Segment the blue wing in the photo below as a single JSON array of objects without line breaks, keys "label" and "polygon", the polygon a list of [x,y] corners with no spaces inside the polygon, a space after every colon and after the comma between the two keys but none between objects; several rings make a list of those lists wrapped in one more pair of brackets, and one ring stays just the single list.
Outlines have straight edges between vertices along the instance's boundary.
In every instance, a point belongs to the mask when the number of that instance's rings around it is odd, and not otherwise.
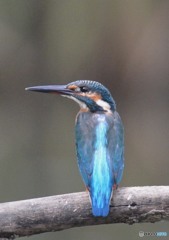
[{"label": "blue wing", "polygon": [[81,175],[84,182],[88,189],[90,187],[91,175],[92,175],[93,167],[93,159],[94,145],[94,141],[95,137],[93,131],[95,126],[93,121],[91,121],[93,118],[92,114],[90,112],[88,113],[83,113],[83,112],[79,114],[77,118],[76,126],[75,131],[76,129],[76,148],[78,164]]},{"label": "blue wing", "polygon": [[112,168],[114,180],[114,184],[118,185],[120,182],[122,178],[124,166],[124,130],[122,122],[120,117],[118,113],[114,111],[114,115],[113,128],[110,133],[109,136],[110,137],[108,142],[109,142],[108,148],[109,150],[112,166],[111,166]]},{"label": "blue wing", "polygon": [[123,147],[124,149],[123,129],[121,121],[118,113],[110,114],[102,114],[86,112],[81,112],[78,116],[76,126],[76,142],[77,154],[79,169],[85,184],[88,188],[90,192],[90,196],[92,201],[92,207],[94,216],[107,216],[109,211],[109,204],[111,196],[112,190],[112,186],[119,183],[121,179],[124,165],[123,160]]}]

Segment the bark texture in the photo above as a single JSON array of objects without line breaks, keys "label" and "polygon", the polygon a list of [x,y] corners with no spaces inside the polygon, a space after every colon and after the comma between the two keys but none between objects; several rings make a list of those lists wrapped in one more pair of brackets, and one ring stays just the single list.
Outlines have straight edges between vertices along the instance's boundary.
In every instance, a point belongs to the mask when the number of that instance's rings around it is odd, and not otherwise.
[{"label": "bark texture", "polygon": [[3,203],[0,204],[0,239],[13,239],[17,237],[26,236],[47,232],[57,231],[77,227],[103,224],[124,223],[131,224],[145,222],[157,222],[163,220],[169,221],[169,186],[147,186],[145,187],[130,187],[120,188],[114,192],[111,204],[110,212],[109,216],[105,218],[99,217],[93,217],[91,213],[91,206],[87,192],[81,192],[33,199]]}]

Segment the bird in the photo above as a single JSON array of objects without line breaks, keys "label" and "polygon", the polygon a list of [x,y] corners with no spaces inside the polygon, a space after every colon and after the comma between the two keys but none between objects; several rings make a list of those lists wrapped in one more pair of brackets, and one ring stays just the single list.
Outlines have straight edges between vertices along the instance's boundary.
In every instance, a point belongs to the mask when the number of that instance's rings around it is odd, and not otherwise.
[{"label": "bird", "polygon": [[116,104],[109,90],[103,85],[97,81],[85,80],[79,80],[63,85],[51,85],[28,87],[26,90],[38,92],[58,94],[73,100],[79,104],[80,110],[76,117],[75,126],[76,148],[77,161],[80,173],[87,190],[89,193],[92,209],[92,213],[94,217],[107,217],[110,211],[110,204],[114,189],[118,189],[117,188],[122,179],[124,167],[124,129],[122,121],[116,109]]}]

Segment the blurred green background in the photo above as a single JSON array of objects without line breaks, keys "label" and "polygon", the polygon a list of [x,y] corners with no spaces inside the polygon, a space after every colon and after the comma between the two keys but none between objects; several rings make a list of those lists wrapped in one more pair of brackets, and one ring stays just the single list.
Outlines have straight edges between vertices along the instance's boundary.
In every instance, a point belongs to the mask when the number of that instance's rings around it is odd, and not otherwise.
[{"label": "blurred green background", "polygon": [[[117,108],[122,118],[125,128],[125,151],[126,165],[121,186],[168,185],[169,181],[168,171],[169,167],[169,129],[168,125],[169,113],[169,1],[163,0],[120,0],[45,0],[0,0],[0,137],[0,201],[5,202],[79,191],[83,191],[84,187],[77,168],[75,152],[74,135],[74,120],[79,107],[69,100],[58,96],[27,92],[23,88],[30,86],[44,84],[64,84],[79,79],[87,79],[99,81],[109,88],[117,104]],[[29,240],[78,239],[91,239],[95,240],[110,239],[139,239],[138,231],[167,231],[169,227],[167,222],[152,224],[139,224],[131,226],[120,224],[80,228],[30,237]]]}]

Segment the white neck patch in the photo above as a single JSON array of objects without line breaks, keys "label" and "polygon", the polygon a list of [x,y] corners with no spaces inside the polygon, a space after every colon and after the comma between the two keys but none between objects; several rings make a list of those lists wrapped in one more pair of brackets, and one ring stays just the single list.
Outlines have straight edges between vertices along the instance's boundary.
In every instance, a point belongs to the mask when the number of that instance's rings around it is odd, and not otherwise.
[{"label": "white neck patch", "polygon": [[103,108],[105,111],[110,111],[111,109],[110,105],[108,105],[110,104],[106,102],[100,99],[96,101],[96,104]]}]

